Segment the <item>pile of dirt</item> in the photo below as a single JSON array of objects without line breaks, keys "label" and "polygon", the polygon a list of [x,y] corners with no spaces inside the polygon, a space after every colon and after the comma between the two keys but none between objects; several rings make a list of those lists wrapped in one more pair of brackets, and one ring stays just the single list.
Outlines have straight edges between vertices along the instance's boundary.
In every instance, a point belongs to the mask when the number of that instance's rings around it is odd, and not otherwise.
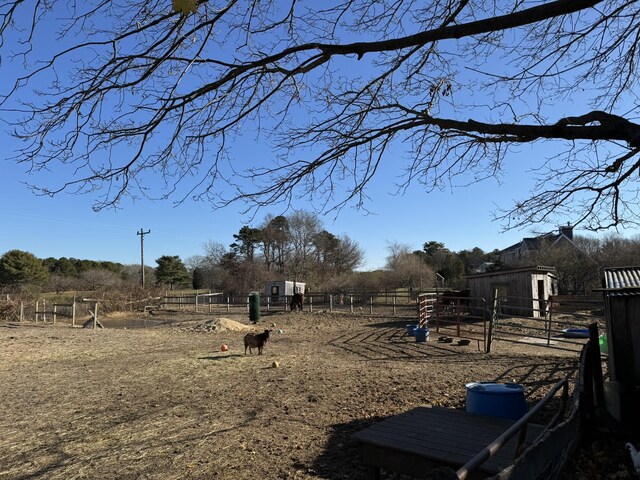
[{"label": "pile of dirt", "polygon": [[192,327],[190,330],[198,332],[223,332],[228,331],[237,332],[250,331],[254,330],[254,327],[227,318],[221,317],[204,322],[199,323]]}]

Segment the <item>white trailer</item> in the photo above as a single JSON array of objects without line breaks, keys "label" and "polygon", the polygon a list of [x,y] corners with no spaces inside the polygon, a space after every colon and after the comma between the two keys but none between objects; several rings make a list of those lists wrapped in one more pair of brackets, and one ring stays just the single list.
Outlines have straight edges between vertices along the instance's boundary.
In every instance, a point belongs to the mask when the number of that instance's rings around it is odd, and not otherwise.
[{"label": "white trailer", "polygon": [[270,303],[277,303],[288,302],[295,293],[305,293],[305,283],[284,280],[280,281],[272,281],[266,283],[264,292],[265,298],[268,298]]}]

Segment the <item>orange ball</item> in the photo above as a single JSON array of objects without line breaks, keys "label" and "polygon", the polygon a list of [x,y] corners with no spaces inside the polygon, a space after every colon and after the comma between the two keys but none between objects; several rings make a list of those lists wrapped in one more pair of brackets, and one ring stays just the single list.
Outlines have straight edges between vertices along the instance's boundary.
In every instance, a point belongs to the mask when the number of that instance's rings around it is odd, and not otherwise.
[{"label": "orange ball", "polygon": [[221,347],[221,351],[224,352],[228,351],[228,346],[226,344],[222,344]]}]

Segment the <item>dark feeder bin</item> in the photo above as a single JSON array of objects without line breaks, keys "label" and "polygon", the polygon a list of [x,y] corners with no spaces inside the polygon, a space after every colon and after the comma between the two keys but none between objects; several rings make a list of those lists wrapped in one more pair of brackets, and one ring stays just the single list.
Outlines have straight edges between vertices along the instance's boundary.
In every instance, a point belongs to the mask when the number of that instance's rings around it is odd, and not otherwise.
[{"label": "dark feeder bin", "polygon": [[527,407],[525,398],[523,385],[514,383],[473,382],[466,385],[466,412],[487,416],[517,420],[527,413]]},{"label": "dark feeder bin", "polygon": [[249,320],[255,324],[260,320],[260,294],[257,292],[251,292],[249,295]]}]

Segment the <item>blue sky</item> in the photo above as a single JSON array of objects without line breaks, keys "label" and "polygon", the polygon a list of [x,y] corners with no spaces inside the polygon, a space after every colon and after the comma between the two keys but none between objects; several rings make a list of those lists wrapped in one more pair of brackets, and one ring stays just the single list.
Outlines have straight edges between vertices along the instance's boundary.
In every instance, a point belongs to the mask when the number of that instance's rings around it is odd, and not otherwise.
[{"label": "blue sky", "polygon": [[[124,201],[119,210],[92,211],[92,196],[61,194],[53,198],[34,195],[23,182],[33,181],[22,166],[7,160],[11,141],[5,141],[0,209],[3,228],[0,237],[0,253],[13,249],[27,250],[40,258],[55,257],[68,257],[136,264],[140,262],[140,229],[152,231],[145,238],[145,264],[155,266],[154,260],[163,255],[178,255],[184,260],[191,256],[203,254],[206,241],[217,241],[227,246],[241,227],[248,223],[257,227],[267,213],[279,214],[283,211],[278,208],[259,212],[254,221],[241,213],[242,204],[214,211],[209,204],[187,200],[177,207],[170,201]],[[530,233],[526,231],[501,232],[501,226],[491,219],[497,204],[505,205],[521,193],[527,180],[514,171],[501,186],[493,181],[449,191],[426,193],[416,184],[403,196],[391,195],[394,190],[393,180],[398,174],[393,165],[395,159],[388,158],[383,169],[373,182],[369,191],[371,200],[367,205],[372,214],[345,207],[340,213],[321,217],[327,230],[337,235],[345,234],[357,242],[365,253],[365,270],[384,266],[388,242],[406,243],[417,249],[430,240],[440,241],[453,251],[479,247],[486,251],[511,245]],[[259,144],[246,148],[258,158],[268,154]],[[47,177],[52,180],[57,179],[56,172],[48,172]],[[306,209],[303,199],[299,204],[300,209]]]},{"label": "blue sky", "polygon": [[[9,160],[17,144],[5,134],[1,157],[3,172],[0,193],[0,215],[3,227],[0,236],[0,254],[12,249],[29,251],[39,257],[69,257],[137,264],[140,260],[140,238],[136,233],[141,229],[152,231],[145,239],[145,264],[155,266],[154,260],[163,255],[178,255],[183,259],[204,253],[204,244],[212,240],[228,246],[233,240],[233,235],[244,225],[258,226],[266,214],[283,214],[279,207],[260,211],[253,221],[241,213],[243,206],[237,205],[214,211],[209,204],[188,200],[175,207],[172,201],[123,200],[119,210],[92,211],[93,196],[62,193],[53,198],[35,196],[23,183],[45,179],[47,184],[55,184],[67,180],[59,170],[53,170],[32,178],[25,171],[26,167]],[[366,192],[371,199],[366,205],[369,213],[348,208],[322,217],[326,229],[336,235],[347,235],[358,243],[365,253],[364,269],[375,269],[384,266],[388,242],[408,243],[413,249],[419,249],[427,241],[438,241],[454,251],[479,247],[486,251],[504,248],[534,233],[530,230],[516,230],[502,233],[502,225],[493,221],[493,214],[498,207],[509,208],[514,201],[523,197],[533,187],[532,176],[527,170],[531,161],[545,155],[545,150],[524,145],[518,155],[511,155],[502,182],[490,180],[463,188],[427,193],[416,183],[403,196],[394,196],[394,182],[400,181],[398,163],[403,164],[402,153],[386,155],[383,165]],[[238,162],[246,164],[255,161],[269,162],[274,155],[265,144],[241,138],[235,148]],[[577,109],[571,107],[562,113],[556,104],[553,118],[583,112],[583,104]],[[536,225],[537,233],[555,230],[557,225]],[[303,210],[312,210],[303,198],[295,206]],[[10,124],[0,123],[0,128],[11,128]],[[6,88],[0,76],[0,87]]]}]

